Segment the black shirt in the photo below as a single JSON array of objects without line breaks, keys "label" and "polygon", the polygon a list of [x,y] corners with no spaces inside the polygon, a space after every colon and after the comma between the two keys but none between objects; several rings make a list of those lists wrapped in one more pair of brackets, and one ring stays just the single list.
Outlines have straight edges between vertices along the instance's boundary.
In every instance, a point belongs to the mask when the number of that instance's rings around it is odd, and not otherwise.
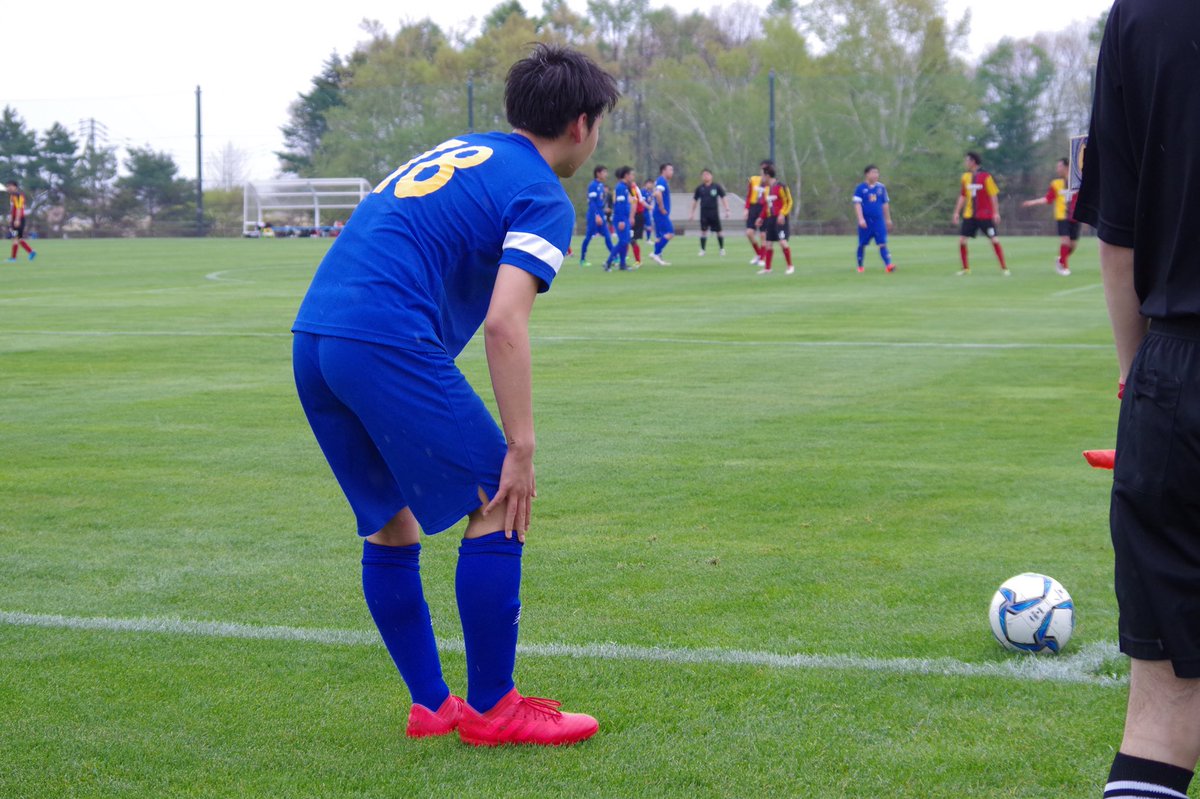
[{"label": "black shirt", "polygon": [[695,200],[699,201],[701,213],[707,215],[715,215],[718,211],[718,198],[725,198],[725,191],[719,183],[715,182],[707,186],[700,184],[696,189],[693,196]]},{"label": "black shirt", "polygon": [[1095,226],[1102,241],[1135,250],[1134,281],[1143,316],[1154,318],[1200,317],[1200,223],[1196,212],[1200,207],[1200,142],[1196,138],[1200,120],[1200,7],[1195,0],[1116,0],[1110,13],[1101,46],[1088,142],[1083,161],[1083,178],[1074,217]]}]

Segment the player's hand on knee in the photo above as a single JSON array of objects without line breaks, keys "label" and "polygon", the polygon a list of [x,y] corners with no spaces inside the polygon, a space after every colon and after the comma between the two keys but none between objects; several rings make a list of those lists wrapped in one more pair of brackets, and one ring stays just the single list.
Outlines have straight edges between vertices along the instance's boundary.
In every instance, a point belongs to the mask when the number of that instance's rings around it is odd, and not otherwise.
[{"label": "player's hand on knee", "polygon": [[532,501],[536,496],[536,485],[532,454],[526,455],[516,453],[510,450],[503,463],[499,488],[497,492],[484,510],[484,516],[489,515],[493,509],[504,503],[505,512],[503,529],[507,539],[515,532],[519,541],[524,543],[531,519]]}]

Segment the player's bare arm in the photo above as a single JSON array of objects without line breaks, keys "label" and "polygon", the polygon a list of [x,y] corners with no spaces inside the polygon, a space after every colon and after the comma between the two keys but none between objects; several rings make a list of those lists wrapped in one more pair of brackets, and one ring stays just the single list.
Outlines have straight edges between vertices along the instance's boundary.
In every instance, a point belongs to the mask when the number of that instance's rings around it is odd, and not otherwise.
[{"label": "player's bare arm", "polygon": [[965,201],[965,199],[961,194],[956,201],[956,205],[952,215],[952,224],[958,224],[960,221],[960,214],[963,208]]},{"label": "player's bare arm", "polygon": [[854,207],[857,219],[858,228],[867,229],[867,223],[860,203],[855,202]]},{"label": "player's bare arm", "polygon": [[[502,264],[498,272],[489,309],[484,322],[485,346],[489,370],[508,450],[503,463],[498,491],[484,509],[478,521],[482,529],[495,530],[496,511],[503,507],[503,529],[510,538],[513,531],[523,543],[530,522],[532,501],[536,494],[533,460],[535,443],[532,403],[532,373],[528,324],[538,285],[537,277],[516,267]],[[467,536],[477,519],[473,516],[468,526]]]},{"label": "player's bare arm", "polygon": [[1119,366],[1119,381],[1124,384],[1134,357],[1147,332],[1147,319],[1140,313],[1140,303],[1134,287],[1134,249],[1116,246],[1099,240],[1099,250],[1103,287],[1116,347]]},{"label": "player's bare arm", "polygon": [[883,211],[886,227],[889,232],[893,229],[893,223],[890,211],[890,203],[883,203]]}]

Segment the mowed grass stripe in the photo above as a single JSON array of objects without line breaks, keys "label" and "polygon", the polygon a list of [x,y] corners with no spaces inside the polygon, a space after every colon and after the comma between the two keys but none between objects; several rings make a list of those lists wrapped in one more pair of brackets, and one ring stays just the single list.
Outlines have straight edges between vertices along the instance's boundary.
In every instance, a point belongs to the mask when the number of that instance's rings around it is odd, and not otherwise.
[{"label": "mowed grass stripe", "polygon": [[[1062,683],[1124,685],[1127,679],[1100,672],[1105,662],[1120,655],[1114,643],[1094,642],[1072,655],[1060,657],[1018,657],[991,663],[970,663],[948,658],[877,658],[852,655],[787,654],[760,651],[720,648],[699,649],[632,646],[609,642],[586,644],[522,644],[517,647],[521,655],[588,659],[657,662],[670,664],[763,666],[772,668],[883,672],[908,675],[980,678],[1002,678]],[[234,622],[201,621],[167,618],[135,618],[83,617],[0,611],[0,623],[6,625],[124,633],[152,633],[215,638],[284,641],[326,645],[383,646],[377,633],[365,631],[253,625]],[[437,645],[442,652],[462,653],[464,649],[461,639],[440,639]]]}]

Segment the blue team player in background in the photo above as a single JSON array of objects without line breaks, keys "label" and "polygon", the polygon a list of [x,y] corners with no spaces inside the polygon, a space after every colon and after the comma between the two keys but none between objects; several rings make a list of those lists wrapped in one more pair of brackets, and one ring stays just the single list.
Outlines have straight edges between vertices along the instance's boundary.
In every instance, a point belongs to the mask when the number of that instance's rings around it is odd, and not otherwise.
[{"label": "blue team player in background", "polygon": [[614,249],[614,245],[605,218],[607,194],[607,169],[602,165],[597,165],[593,171],[593,180],[588,187],[588,195],[586,229],[580,252],[580,266],[590,266],[586,259],[587,250],[592,237],[598,234],[602,235],[607,249],[606,262],[611,260]]},{"label": "blue team player in background", "polygon": [[[353,510],[363,543],[362,580],[366,603],[413,700],[406,733],[413,737],[457,732],[465,743],[491,745],[503,743],[562,744],[585,740],[599,727],[592,716],[559,712],[557,702],[518,694],[513,679],[520,605],[521,556],[535,492],[529,318],[535,296],[549,289],[563,262],[573,232],[574,210],[558,178],[572,176],[596,148],[602,114],[613,109],[619,95],[614,79],[576,50],[539,44],[530,56],[514,64],[506,77],[505,106],[512,133],[470,134],[443,143],[399,166],[359,205],[317,270],[294,324],[294,372],[301,404],[320,446]],[[455,591],[463,628],[467,673],[466,701],[452,694],[444,680],[419,570],[420,531],[433,535],[456,524],[468,516],[458,560]],[[453,361],[482,324],[489,371],[503,431]]]},{"label": "blue team player in background", "polygon": [[619,262],[620,271],[629,271],[627,257],[634,225],[636,195],[632,194],[638,191],[634,170],[628,166],[621,166],[616,173],[617,183],[614,190],[613,213],[613,223],[617,232],[617,240],[616,247],[605,266],[605,271],[610,271],[614,262]]},{"label": "blue team player in background", "polygon": [[888,196],[885,186],[879,182],[879,168],[873,164],[867,166],[864,171],[864,181],[857,186],[852,199],[857,217],[859,240],[857,251],[857,272],[864,273],[864,251],[866,246],[873,238],[877,245],[887,273],[893,272],[895,267],[891,259],[887,244],[888,231],[893,227]]},{"label": "blue team player in background", "polygon": [[652,203],[652,214],[655,238],[654,250],[651,256],[652,260],[661,265],[670,265],[661,256],[663,251],[674,235],[673,224],[670,219],[671,201],[670,186],[669,182],[674,173],[674,168],[671,163],[660,164],[660,173],[654,184]]}]

